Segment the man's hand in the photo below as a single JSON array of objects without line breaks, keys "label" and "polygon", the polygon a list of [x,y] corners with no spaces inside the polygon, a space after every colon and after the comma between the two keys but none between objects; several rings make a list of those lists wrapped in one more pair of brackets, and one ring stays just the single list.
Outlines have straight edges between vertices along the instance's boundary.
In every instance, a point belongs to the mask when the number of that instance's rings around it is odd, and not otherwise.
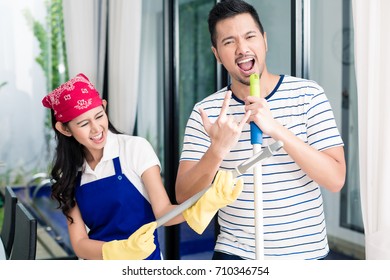
[{"label": "man's hand", "polygon": [[217,151],[221,158],[224,158],[225,156],[237,142],[242,131],[243,127],[248,120],[251,114],[248,110],[240,122],[236,121],[233,116],[228,116],[227,112],[228,110],[232,92],[228,91],[225,96],[223,104],[221,108],[220,115],[214,123],[211,123],[207,115],[204,110],[200,107],[200,113],[205,130],[209,136],[211,140],[211,145],[214,146],[214,150]]}]

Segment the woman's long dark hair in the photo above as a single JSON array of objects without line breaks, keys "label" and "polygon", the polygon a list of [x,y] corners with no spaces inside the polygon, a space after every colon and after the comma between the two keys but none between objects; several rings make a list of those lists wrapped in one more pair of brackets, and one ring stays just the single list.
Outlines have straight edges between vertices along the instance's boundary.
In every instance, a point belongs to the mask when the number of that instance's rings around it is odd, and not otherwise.
[{"label": "woman's long dark hair", "polygon": [[[56,122],[53,109],[51,113],[52,126],[54,130],[57,144],[53,167],[51,173],[52,180],[53,180],[51,196],[59,203],[58,207],[72,224],[73,220],[69,214],[70,210],[75,206],[75,186],[78,173],[84,162],[85,154],[84,146],[79,143],[73,136],[69,137],[64,135],[58,131],[55,127]],[[108,121],[108,127],[111,132],[118,134],[121,133]],[[63,124],[67,125],[68,123]]]}]

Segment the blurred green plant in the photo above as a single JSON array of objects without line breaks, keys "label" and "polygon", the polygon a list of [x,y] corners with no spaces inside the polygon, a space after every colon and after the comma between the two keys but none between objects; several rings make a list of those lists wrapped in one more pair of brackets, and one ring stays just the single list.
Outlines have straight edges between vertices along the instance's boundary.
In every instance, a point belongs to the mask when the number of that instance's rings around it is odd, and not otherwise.
[{"label": "blurred green plant", "polygon": [[[46,11],[46,15],[43,22],[40,22],[34,18],[30,10],[26,9],[23,12],[27,22],[38,42],[40,51],[35,60],[41,67],[44,73],[46,80],[46,93],[50,92],[61,84],[67,81],[69,75],[68,73],[66,47],[63,19],[62,0],[45,0],[44,3]],[[24,164],[4,171],[0,172],[0,186],[11,185],[18,185],[25,184],[26,179],[30,178],[34,172],[41,172],[41,170],[25,170]],[[51,123],[51,115],[50,110],[46,110],[46,115],[44,121],[44,134],[46,146],[46,154],[42,154],[43,161],[48,163],[46,171],[50,169],[54,147],[55,138]],[[8,83],[3,81],[0,85],[0,89]]]},{"label": "blurred green plant", "polygon": [[7,84],[7,82],[3,82],[1,83],[0,84],[0,89]]},{"label": "blurred green plant", "polygon": [[25,170],[23,166],[18,166],[11,169],[7,169],[3,172],[0,175],[0,187],[8,185],[24,185],[26,182],[26,175],[31,172],[29,172]]},{"label": "blurred green plant", "polygon": [[32,13],[27,9],[23,11],[28,23],[39,43],[40,51],[36,61],[42,68],[45,74],[47,91],[51,91],[67,80],[68,80],[67,59],[65,37],[63,19],[62,0],[45,0],[46,14],[45,23],[43,24],[33,18]]},{"label": "blurred green plant", "polygon": [[[23,12],[28,24],[32,30],[34,35],[38,41],[40,50],[39,54],[35,60],[41,67],[46,78],[46,92],[49,93],[60,85],[68,80],[68,73],[66,47],[64,28],[63,19],[62,0],[45,0],[46,15],[44,23],[37,21],[32,15],[29,9],[25,9]],[[50,163],[52,155],[54,136],[51,123],[51,115],[50,110],[46,110],[46,114],[44,128],[45,140],[47,144],[46,157]]]}]

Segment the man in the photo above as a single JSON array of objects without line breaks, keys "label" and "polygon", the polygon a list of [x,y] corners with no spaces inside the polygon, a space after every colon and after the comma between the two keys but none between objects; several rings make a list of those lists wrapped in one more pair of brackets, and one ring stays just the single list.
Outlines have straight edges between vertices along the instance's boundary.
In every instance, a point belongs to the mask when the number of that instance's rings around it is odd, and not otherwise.
[{"label": "man", "polygon": [[[195,105],[187,124],[176,184],[177,201],[181,202],[208,186],[219,169],[230,170],[246,159],[253,155],[253,147],[250,141],[250,127],[248,123],[252,121],[263,131],[263,148],[279,140],[283,141],[284,147],[275,155],[262,163],[262,169],[264,252],[265,259],[322,259],[329,253],[322,197],[320,187],[336,192],[340,190],[344,184],[346,170],[344,157],[343,142],[339,134],[329,102],[322,88],[315,82],[285,75],[275,75],[269,72],[266,65],[267,37],[256,11],[252,6],[241,0],[226,0],[216,4],[209,14],[208,20],[213,52],[218,62],[224,65],[231,78],[231,84],[201,101]],[[218,218],[220,228],[213,259],[255,259],[254,196],[253,169],[242,176],[245,184],[242,192],[236,201],[219,211]],[[261,98],[250,96],[250,76],[254,73],[260,74]]]}]

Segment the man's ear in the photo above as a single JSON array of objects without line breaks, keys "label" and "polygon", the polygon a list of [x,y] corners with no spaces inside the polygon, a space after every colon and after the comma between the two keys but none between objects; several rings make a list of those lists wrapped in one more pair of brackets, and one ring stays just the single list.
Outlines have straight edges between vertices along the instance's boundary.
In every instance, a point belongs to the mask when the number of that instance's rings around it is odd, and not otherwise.
[{"label": "man's ear", "polygon": [[265,35],[263,35],[265,43],[265,50],[267,53],[268,49],[267,36],[266,32],[265,31],[264,34]]},{"label": "man's ear", "polygon": [[71,137],[72,135],[72,134],[68,128],[61,122],[56,122],[55,127],[60,133],[68,137]]},{"label": "man's ear", "polygon": [[219,57],[217,49],[213,46],[212,45],[211,49],[216,59],[219,64],[223,64],[222,63]]}]

